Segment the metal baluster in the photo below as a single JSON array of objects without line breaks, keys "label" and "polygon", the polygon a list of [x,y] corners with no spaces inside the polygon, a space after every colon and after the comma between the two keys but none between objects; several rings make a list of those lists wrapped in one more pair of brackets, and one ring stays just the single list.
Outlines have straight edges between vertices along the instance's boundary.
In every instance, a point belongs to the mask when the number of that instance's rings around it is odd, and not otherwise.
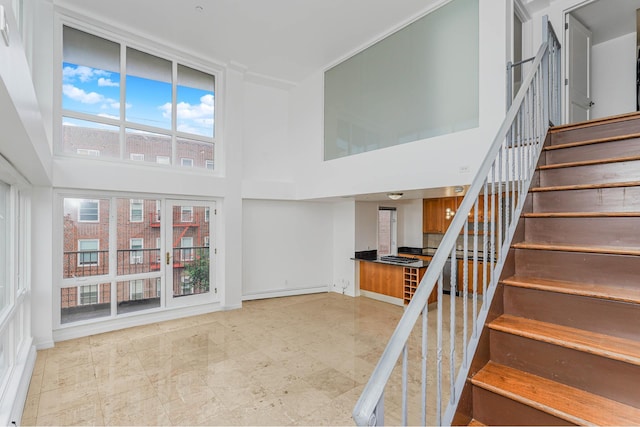
[{"label": "metal baluster", "polygon": [[455,365],[456,335],[456,293],[457,289],[456,282],[456,269],[457,265],[455,244],[452,249],[450,258],[451,260],[450,289],[451,289],[450,294],[450,401],[452,405],[455,401],[455,382],[456,374],[455,376],[456,369]]},{"label": "metal baluster", "polygon": [[428,303],[426,303],[422,311],[422,358],[421,362],[422,366],[421,390],[422,398],[422,425],[425,426],[427,425],[426,417],[427,413],[427,406],[426,402],[427,394],[427,371],[428,337]]},{"label": "metal baluster", "polygon": [[443,275],[441,271],[438,280],[438,291],[437,293],[438,297],[437,304],[437,343],[436,354],[437,376],[436,413],[436,425],[442,425],[442,386],[443,378],[442,359],[443,333],[442,335],[443,315]]},{"label": "metal baluster", "polygon": [[408,411],[407,394],[408,356],[408,342],[406,342],[403,349],[402,375],[402,424],[406,426],[408,423]]}]

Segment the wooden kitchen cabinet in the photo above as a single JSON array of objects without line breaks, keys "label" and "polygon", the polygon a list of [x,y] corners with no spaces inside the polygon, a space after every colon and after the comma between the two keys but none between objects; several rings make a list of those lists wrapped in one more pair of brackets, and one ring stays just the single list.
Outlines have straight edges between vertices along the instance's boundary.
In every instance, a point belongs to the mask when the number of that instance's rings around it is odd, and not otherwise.
[{"label": "wooden kitchen cabinet", "polygon": [[423,199],[423,233],[443,233],[442,229],[443,227],[443,217],[442,198],[434,198],[432,199]]},{"label": "wooden kitchen cabinet", "polygon": [[404,284],[403,268],[396,265],[360,261],[360,289],[369,291],[402,299],[404,292]]},{"label": "wooden kitchen cabinet", "polygon": [[435,233],[444,234],[450,225],[458,205],[457,197],[445,197],[443,198],[439,198],[423,199],[423,233]]},{"label": "wooden kitchen cabinet", "polygon": [[[464,288],[464,264],[466,261],[468,270],[467,273],[467,291],[470,295],[473,291],[473,260],[457,260],[457,290],[461,296]],[[478,261],[477,266],[477,288],[478,294],[483,294],[483,278],[484,274],[483,270],[485,263],[481,261]],[[490,281],[490,272],[488,269],[486,273],[487,277],[487,281],[486,286],[488,286]],[[490,268],[490,264],[486,264],[487,269]]]}]

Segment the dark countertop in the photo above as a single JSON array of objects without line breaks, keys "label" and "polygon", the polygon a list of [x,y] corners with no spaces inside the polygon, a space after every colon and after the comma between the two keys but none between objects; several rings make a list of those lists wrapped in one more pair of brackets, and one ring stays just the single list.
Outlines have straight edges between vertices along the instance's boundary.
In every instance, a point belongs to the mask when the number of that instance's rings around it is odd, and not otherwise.
[{"label": "dark countertop", "polygon": [[[421,268],[425,268],[429,265],[429,261],[417,259],[413,262],[398,262],[383,260],[379,258],[356,256],[352,260],[369,262],[383,264],[392,265],[402,267]],[[405,258],[411,258],[409,257],[402,257]]]}]

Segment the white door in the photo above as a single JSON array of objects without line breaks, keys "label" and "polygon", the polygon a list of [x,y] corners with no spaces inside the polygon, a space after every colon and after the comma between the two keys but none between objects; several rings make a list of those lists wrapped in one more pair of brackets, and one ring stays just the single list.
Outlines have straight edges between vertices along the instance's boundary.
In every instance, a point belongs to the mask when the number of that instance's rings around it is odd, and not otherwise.
[{"label": "white door", "polygon": [[574,17],[570,14],[567,14],[566,39],[567,44],[566,69],[567,88],[566,97],[566,123],[574,123],[589,120],[591,117],[591,107],[593,104],[590,91],[590,69],[592,34],[590,30]]},{"label": "white door", "polygon": [[165,212],[166,223],[165,246],[165,256],[166,298],[167,306],[183,306],[218,301],[218,293],[214,280],[215,261],[214,228],[213,223],[215,208],[215,202],[191,200],[168,200]]}]

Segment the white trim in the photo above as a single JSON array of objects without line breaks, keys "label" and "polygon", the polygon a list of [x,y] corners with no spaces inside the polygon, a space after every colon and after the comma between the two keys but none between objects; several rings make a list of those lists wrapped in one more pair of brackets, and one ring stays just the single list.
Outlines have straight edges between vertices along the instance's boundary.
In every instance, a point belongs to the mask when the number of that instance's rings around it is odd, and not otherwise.
[{"label": "white trim", "polygon": [[454,0],[436,0],[419,12],[408,19],[389,29],[385,32],[359,46],[328,64],[324,67],[321,70],[323,74],[330,69],[339,64],[363,51],[381,41],[391,35],[401,30],[416,21],[444,6]]},{"label": "white trim", "polygon": [[319,287],[301,288],[291,289],[273,290],[262,292],[251,293],[243,294],[242,301],[280,297],[289,296],[293,296],[317,293],[325,293],[330,291],[329,286],[321,286]]},{"label": "white trim", "polygon": [[360,289],[360,295],[366,297],[380,301],[389,303],[394,305],[403,306],[404,304],[403,299],[377,293]]},{"label": "white trim", "polygon": [[[114,125],[120,126],[120,137],[121,149],[120,158],[99,158],[102,160],[121,164],[132,161],[123,157],[125,140],[124,132],[129,128],[144,130],[169,136],[172,140],[172,150],[175,149],[177,138],[187,138],[213,144],[213,159],[224,159],[223,135],[224,131],[224,115],[225,65],[219,62],[203,60],[202,56],[179,47],[156,43],[142,35],[118,27],[117,23],[105,23],[103,18],[84,14],[56,5],[54,9],[53,76],[54,85],[53,92],[54,104],[53,115],[54,119],[53,130],[54,135],[63,135],[61,119],[65,114],[62,105],[62,79],[62,67],[54,65],[63,63],[63,26],[68,26],[95,36],[117,43],[121,46],[120,75],[124,76],[124,64],[122,60],[128,47],[171,61],[173,70],[179,64],[214,76],[214,100],[215,124],[213,137],[181,132],[176,129],[166,129],[149,127],[142,124],[128,123],[124,114],[125,103],[121,102],[120,118],[116,120],[91,115],[85,117],[80,113],[68,111],[66,115],[71,118],[77,117]],[[85,157],[64,152],[62,137],[56,136],[54,140],[53,157],[64,158]],[[215,173],[206,167],[194,168],[220,177],[224,171],[224,162],[220,162],[218,169]],[[126,78],[121,83],[121,100],[126,88]],[[178,165],[177,161],[171,164],[172,169]],[[146,163],[157,166],[155,161]],[[171,87],[174,91],[175,77]],[[171,156],[175,159],[175,153]]]},{"label": "white trim", "polygon": [[97,334],[114,331],[131,327],[147,325],[153,323],[178,319],[191,316],[241,308],[241,305],[227,306],[223,306],[218,302],[212,302],[206,304],[194,305],[186,307],[167,307],[161,310],[156,310],[152,312],[146,311],[141,311],[129,313],[125,316],[121,315],[114,319],[110,318],[97,322],[71,326],[60,329],[53,330],[53,338],[55,342],[84,337]]},{"label": "white trim", "polygon": [[[17,361],[23,363],[18,363],[14,365],[2,400],[0,403],[0,425],[12,425],[12,421],[17,425],[21,425],[22,416],[26,402],[29,387],[36,361],[36,349],[31,338],[30,338],[25,346],[19,352],[17,356]],[[9,398],[13,396],[13,401]]]}]

